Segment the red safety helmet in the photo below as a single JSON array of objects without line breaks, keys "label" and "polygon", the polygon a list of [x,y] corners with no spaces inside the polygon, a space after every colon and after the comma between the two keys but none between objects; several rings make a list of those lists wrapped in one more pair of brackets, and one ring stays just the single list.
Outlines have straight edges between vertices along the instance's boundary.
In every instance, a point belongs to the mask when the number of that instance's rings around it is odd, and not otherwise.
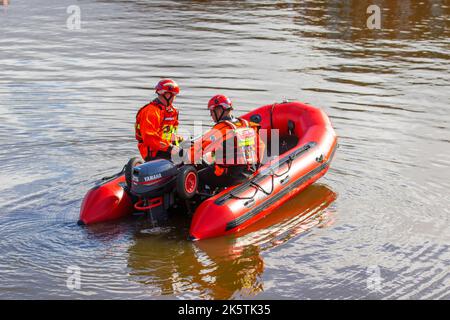
[{"label": "red safety helmet", "polygon": [[155,88],[156,93],[160,95],[163,95],[168,92],[174,94],[172,95],[176,95],[180,93],[180,89],[178,85],[174,80],[170,79],[163,79],[158,82],[158,83]]},{"label": "red safety helmet", "polygon": [[208,110],[213,110],[218,107],[221,107],[223,111],[233,109],[232,102],[227,96],[223,95],[215,95],[209,100],[208,105]]}]

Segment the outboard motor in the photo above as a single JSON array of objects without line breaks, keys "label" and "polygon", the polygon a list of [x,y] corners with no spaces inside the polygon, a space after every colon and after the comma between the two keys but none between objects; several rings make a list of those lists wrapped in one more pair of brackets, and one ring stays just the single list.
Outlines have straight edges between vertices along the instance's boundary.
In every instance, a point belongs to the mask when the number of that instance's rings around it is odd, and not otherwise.
[{"label": "outboard motor", "polygon": [[[139,198],[135,205],[135,209],[140,211],[149,212],[152,219],[157,222],[162,222],[168,219],[167,210],[175,204],[178,199],[187,200],[191,198],[196,194],[198,185],[198,177],[197,172],[194,166],[188,165],[177,166],[169,160],[161,159],[156,159],[133,167],[129,167],[131,174],[125,174],[131,176],[130,187],[129,187],[131,194]],[[128,162],[133,164],[133,158]],[[189,207],[188,202],[184,203]]]},{"label": "outboard motor", "polygon": [[131,182],[131,188],[130,192],[141,199],[135,204],[135,209],[142,211],[150,211],[152,219],[156,220],[158,223],[167,219],[167,210],[175,203],[174,192],[177,177],[178,173],[178,169],[171,161],[163,159],[159,159],[150,161],[135,167],[132,169]]}]

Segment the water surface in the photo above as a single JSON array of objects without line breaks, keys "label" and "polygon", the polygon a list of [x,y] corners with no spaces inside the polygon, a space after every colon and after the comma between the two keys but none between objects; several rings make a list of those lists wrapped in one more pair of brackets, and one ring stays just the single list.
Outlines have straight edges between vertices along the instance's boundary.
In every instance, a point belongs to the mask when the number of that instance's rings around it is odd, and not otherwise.
[{"label": "water surface", "polygon": [[[118,298],[171,299],[175,298],[364,299],[450,299],[450,215],[449,16],[448,0],[421,1],[197,1],[57,1],[15,0],[7,7],[0,7],[0,236],[0,297],[33,299],[62,298]],[[183,89],[175,104],[180,108],[182,129],[189,130],[196,120],[210,122],[206,104],[211,95],[222,93],[231,96],[238,114],[285,98],[296,99],[325,109],[339,136],[340,147],[327,175],[262,222],[239,235],[194,243],[185,240],[189,221],[182,217],[173,222],[173,230],[158,236],[143,233],[149,222],[138,217],[82,229],[76,223],[82,198],[95,181],[120,169],[128,158],[137,154],[133,133],[135,111],[153,97],[152,87],[162,77],[173,77]],[[368,30],[366,8],[375,2],[382,8],[382,30]],[[82,273],[81,290],[68,290],[66,267],[78,265]],[[81,30],[67,29],[67,7],[74,4],[81,8]]]}]

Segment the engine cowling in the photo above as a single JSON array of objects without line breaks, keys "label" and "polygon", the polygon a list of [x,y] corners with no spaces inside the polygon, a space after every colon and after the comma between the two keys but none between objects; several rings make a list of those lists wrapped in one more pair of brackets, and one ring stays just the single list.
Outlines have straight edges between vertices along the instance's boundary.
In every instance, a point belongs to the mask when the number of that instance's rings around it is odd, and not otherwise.
[{"label": "engine cowling", "polygon": [[173,191],[175,186],[175,182],[178,172],[177,168],[171,161],[163,159],[158,159],[156,160],[150,161],[138,166],[134,167],[132,173],[131,193],[139,197],[150,198],[161,196],[169,191]]}]

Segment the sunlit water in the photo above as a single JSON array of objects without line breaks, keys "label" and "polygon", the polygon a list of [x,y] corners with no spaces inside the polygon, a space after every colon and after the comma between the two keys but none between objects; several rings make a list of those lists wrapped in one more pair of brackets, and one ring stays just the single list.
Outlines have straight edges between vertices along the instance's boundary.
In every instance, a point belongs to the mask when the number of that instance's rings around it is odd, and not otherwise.
[{"label": "sunlit water", "polygon": [[[0,8],[0,298],[42,299],[47,298],[202,298],[349,299],[417,298],[450,299],[450,227],[449,2],[445,0],[425,1],[374,1],[382,7],[382,30],[368,30],[366,9],[372,1],[161,1],[11,0],[10,6]],[[231,97],[239,113],[290,97],[325,109],[339,136],[340,147],[327,175],[263,221],[240,235],[193,243],[186,240],[189,221],[182,217],[172,222],[172,227],[160,233],[149,232],[149,222],[140,217],[84,228],[76,225],[81,201],[86,191],[100,178],[118,171],[129,157],[137,154],[133,133],[135,111],[153,97],[152,87],[161,77],[173,77],[183,89],[175,104],[180,108],[182,128],[188,130],[196,120],[210,122],[205,106],[211,96],[221,92]],[[67,29],[68,7],[74,3],[81,8],[81,30]],[[66,285],[68,266],[81,268],[81,290],[70,290]]]}]

